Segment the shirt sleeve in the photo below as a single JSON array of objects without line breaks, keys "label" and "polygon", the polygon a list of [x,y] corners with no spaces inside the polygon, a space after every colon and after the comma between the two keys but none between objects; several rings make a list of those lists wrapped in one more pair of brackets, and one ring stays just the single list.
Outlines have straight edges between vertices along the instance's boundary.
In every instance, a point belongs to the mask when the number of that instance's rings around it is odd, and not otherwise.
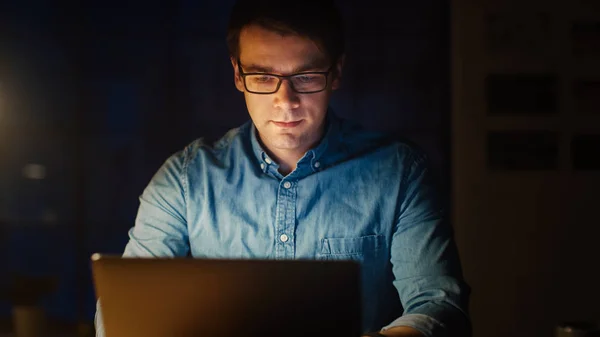
[{"label": "shirt sleeve", "polygon": [[395,286],[399,294],[404,311],[403,315],[386,326],[382,330],[397,326],[408,326],[414,328],[427,336],[471,336],[471,327],[468,311],[469,286],[463,281],[461,267],[451,228],[447,221],[424,156],[416,152],[410,160],[407,171],[403,180],[404,197],[400,203],[397,221],[391,243],[391,260]]},{"label": "shirt sleeve", "polygon": [[[170,157],[162,166],[154,176],[140,197],[140,204],[136,218],[134,227],[129,230],[129,241],[126,246],[123,256],[128,257],[180,257],[187,256],[190,250],[186,217],[187,210],[186,203],[187,195],[186,164],[186,149]],[[105,337],[99,299],[95,317],[96,337]]]}]

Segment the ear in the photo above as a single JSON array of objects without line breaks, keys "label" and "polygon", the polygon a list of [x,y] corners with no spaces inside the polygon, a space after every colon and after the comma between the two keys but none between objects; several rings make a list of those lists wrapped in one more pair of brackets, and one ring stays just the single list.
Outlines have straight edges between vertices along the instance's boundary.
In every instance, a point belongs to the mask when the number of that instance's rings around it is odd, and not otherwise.
[{"label": "ear", "polygon": [[338,59],[335,66],[334,65],[334,70],[332,73],[333,78],[332,81],[332,85],[331,83],[332,90],[336,90],[337,89],[341,86],[342,72],[345,60],[345,53],[338,58]]},{"label": "ear", "polygon": [[230,57],[230,60],[232,64],[234,72],[234,83],[238,91],[243,92],[245,91],[245,87],[243,82],[243,78],[241,76],[239,72],[238,61],[234,56]]}]

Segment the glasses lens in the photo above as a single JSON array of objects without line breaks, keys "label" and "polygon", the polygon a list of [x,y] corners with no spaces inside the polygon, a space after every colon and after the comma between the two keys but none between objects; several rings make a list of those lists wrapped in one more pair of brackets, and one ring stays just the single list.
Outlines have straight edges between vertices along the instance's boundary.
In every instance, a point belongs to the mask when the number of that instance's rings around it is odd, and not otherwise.
[{"label": "glasses lens", "polygon": [[[298,74],[291,77],[290,80],[294,90],[299,93],[307,93],[316,92],[324,90],[327,84],[327,75],[323,74],[308,74]],[[267,74],[253,74],[251,75],[245,75],[245,81],[246,87],[249,91],[257,93],[274,93],[277,89],[280,80],[278,77]]]},{"label": "glasses lens", "polygon": [[311,92],[320,91],[325,89],[327,83],[327,79],[326,75],[322,74],[299,74],[292,77],[291,79],[294,89],[299,92]]},{"label": "glasses lens", "polygon": [[247,90],[255,92],[264,93],[274,92],[277,87],[279,79],[277,77],[268,75],[259,74],[255,75],[247,75],[245,78]]}]

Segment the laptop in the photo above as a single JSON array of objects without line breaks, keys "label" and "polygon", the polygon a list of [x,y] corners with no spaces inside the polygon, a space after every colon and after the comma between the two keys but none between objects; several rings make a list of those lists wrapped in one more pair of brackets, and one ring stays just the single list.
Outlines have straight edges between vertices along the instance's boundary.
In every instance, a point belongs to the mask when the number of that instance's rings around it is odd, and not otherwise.
[{"label": "laptop", "polygon": [[92,259],[92,270],[96,296],[100,301],[106,337],[225,337],[242,336],[247,337],[262,336],[329,336],[360,337],[361,321],[360,268],[357,262],[348,261],[286,260],[231,260],[176,258],[126,258],[93,254]]}]

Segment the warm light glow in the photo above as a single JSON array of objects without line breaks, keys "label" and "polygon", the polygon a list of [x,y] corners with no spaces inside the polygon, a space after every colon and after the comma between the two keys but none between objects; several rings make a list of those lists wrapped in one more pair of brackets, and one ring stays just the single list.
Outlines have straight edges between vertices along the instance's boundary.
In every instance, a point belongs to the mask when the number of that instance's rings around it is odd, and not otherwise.
[{"label": "warm light glow", "polygon": [[3,88],[3,84],[4,83],[0,82],[0,121],[1,123],[6,114],[6,101]]},{"label": "warm light glow", "polygon": [[46,175],[46,168],[44,165],[38,164],[28,164],[23,167],[22,173],[25,178],[35,180],[41,180],[45,179]]}]

